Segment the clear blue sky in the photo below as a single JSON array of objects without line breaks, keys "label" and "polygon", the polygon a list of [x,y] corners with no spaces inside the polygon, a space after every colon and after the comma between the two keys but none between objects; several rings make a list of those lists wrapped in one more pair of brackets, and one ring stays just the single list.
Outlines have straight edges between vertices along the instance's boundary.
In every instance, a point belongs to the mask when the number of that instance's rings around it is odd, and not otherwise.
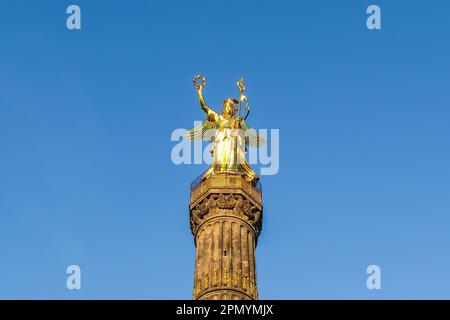
[{"label": "clear blue sky", "polygon": [[[261,299],[358,298],[450,298],[450,34],[448,1],[183,1],[1,1],[0,19],[0,298],[191,298],[195,249],[188,221],[189,184],[206,166],[174,166],[170,160],[170,133],[177,128],[188,128],[202,116],[191,80],[198,72],[207,77],[206,101],[217,109],[223,99],[236,94],[235,81],[242,76],[247,80],[247,92],[254,111],[248,121],[256,128],[280,128],[281,152],[279,174],[263,177],[264,224],[257,250],[257,269]],[[77,3],[82,9],[82,31],[68,31],[65,25],[67,5]],[[382,7],[382,31],[369,31],[365,25],[367,5],[374,3]],[[67,291],[65,268],[72,263],[82,268],[82,291]],[[382,269],[382,291],[369,291],[366,287],[366,266],[377,263]]]}]

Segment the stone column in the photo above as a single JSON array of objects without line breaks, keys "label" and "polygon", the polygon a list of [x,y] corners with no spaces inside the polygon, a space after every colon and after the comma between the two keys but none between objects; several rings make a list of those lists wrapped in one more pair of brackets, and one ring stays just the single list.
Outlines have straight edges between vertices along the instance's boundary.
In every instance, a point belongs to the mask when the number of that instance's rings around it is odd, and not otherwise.
[{"label": "stone column", "polygon": [[261,190],[249,183],[239,175],[227,174],[218,174],[208,178],[191,190],[190,213],[191,230],[194,236],[196,248],[196,255],[193,298],[200,300],[251,300],[258,298],[255,264],[255,250],[258,237],[261,231],[262,223],[262,211]]}]

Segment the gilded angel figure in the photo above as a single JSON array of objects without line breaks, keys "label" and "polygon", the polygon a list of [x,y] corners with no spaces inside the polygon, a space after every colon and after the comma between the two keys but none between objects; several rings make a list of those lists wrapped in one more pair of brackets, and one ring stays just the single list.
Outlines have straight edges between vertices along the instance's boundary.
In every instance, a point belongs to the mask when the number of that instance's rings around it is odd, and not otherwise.
[{"label": "gilded angel figure", "polygon": [[[247,162],[246,157],[247,146],[262,146],[266,141],[259,136],[254,129],[250,129],[246,122],[249,112],[249,108],[247,98],[244,94],[245,88],[242,78],[237,82],[240,92],[240,100],[229,98],[224,100],[221,114],[216,112],[206,104],[202,92],[205,85],[205,78],[201,76],[196,76],[193,81],[198,94],[201,107],[206,114],[206,118],[201,125],[189,130],[188,137],[193,140],[209,140],[213,142],[212,150],[211,151],[213,158],[211,166],[205,173],[203,177],[204,178],[217,173],[225,173],[242,174],[245,179],[250,182],[256,183],[259,179],[254,171]],[[245,114],[244,118],[240,114],[242,106]],[[197,82],[200,78],[203,82]]]}]

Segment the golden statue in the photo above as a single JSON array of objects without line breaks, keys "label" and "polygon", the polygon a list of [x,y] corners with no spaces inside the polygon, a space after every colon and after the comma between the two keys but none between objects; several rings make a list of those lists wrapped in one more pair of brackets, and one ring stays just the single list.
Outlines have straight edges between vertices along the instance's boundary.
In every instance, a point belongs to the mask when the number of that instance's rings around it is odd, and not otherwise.
[{"label": "golden statue", "polygon": [[[204,178],[217,173],[225,173],[242,174],[245,179],[250,182],[256,183],[259,179],[248,163],[245,156],[248,145],[253,146],[262,146],[266,141],[260,137],[254,129],[250,129],[246,122],[250,110],[247,98],[244,94],[245,88],[243,78],[236,83],[240,91],[240,100],[229,98],[223,101],[222,114],[218,114],[211,108],[207,106],[204,100],[202,91],[206,83],[206,79],[198,74],[193,80],[196,89],[198,93],[201,107],[208,117],[200,125],[188,131],[188,137],[193,140],[210,140],[214,143],[211,152],[213,159],[212,165],[205,173],[203,177]],[[241,117],[241,111],[246,115]]]}]

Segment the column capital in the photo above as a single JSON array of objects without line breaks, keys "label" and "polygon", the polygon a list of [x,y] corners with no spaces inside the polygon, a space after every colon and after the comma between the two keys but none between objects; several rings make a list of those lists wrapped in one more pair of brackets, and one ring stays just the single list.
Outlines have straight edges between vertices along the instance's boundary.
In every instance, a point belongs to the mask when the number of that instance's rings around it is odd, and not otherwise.
[{"label": "column capital", "polygon": [[217,217],[229,216],[231,219],[235,218],[239,219],[248,224],[255,231],[255,239],[257,239],[262,229],[262,216],[263,208],[261,198],[261,191],[247,181],[240,175],[219,175],[208,178],[201,182],[197,188],[191,191],[190,214],[190,225],[194,238],[201,225],[206,222]]}]

